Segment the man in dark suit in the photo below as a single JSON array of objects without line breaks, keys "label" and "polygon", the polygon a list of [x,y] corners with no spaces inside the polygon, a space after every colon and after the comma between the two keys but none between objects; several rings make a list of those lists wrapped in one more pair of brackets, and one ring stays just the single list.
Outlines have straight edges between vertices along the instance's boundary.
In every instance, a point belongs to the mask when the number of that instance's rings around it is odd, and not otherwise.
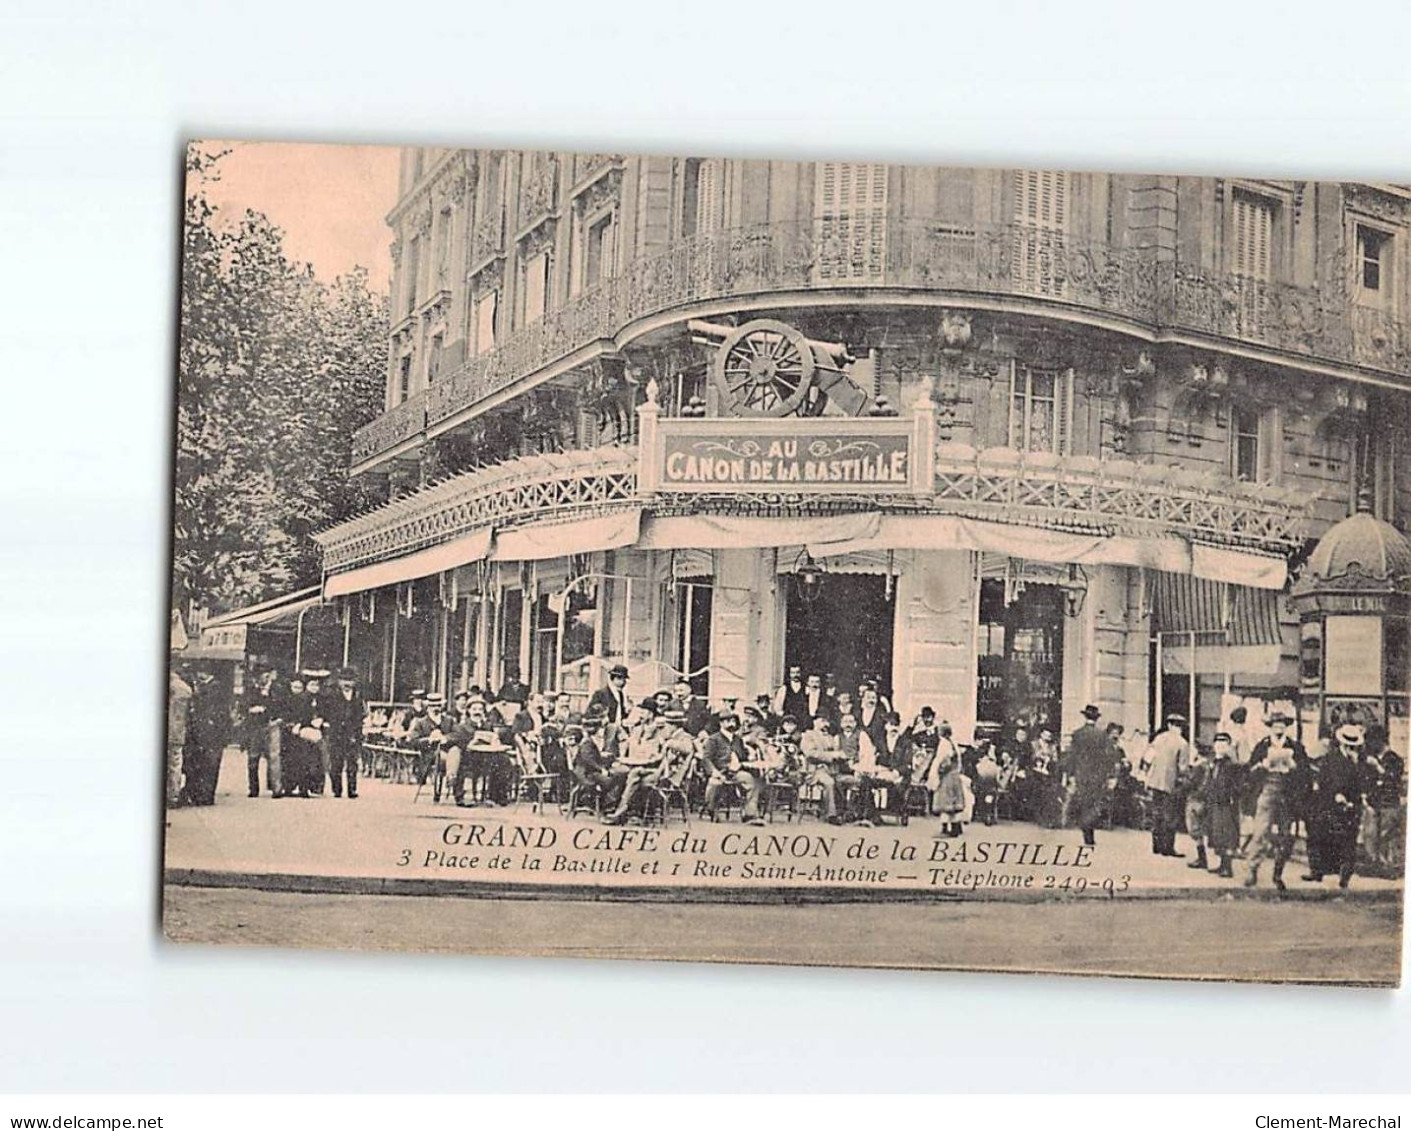
[{"label": "man in dark suit", "polygon": [[1364,745],[1363,728],[1356,725],[1345,724],[1339,727],[1325,755],[1317,744],[1310,749],[1302,767],[1303,781],[1301,808],[1306,827],[1309,870],[1302,878],[1307,882],[1321,882],[1326,873],[1338,874],[1340,887],[1348,888],[1354,870],[1363,798],[1358,764]]},{"label": "man in dark suit", "polygon": [[625,665],[617,664],[609,670],[607,686],[595,690],[590,698],[585,714],[597,714],[605,725],[619,725],[625,720],[631,706],[625,690],[629,673]]},{"label": "man in dark suit", "polygon": [[740,736],[740,719],[732,713],[721,713],[719,717],[720,729],[707,738],[703,747],[703,764],[708,776],[702,813],[714,822],[717,796],[721,787],[729,781],[740,787],[744,797],[743,819],[749,824],[762,825],[763,821],[759,817],[759,804],[762,791],[762,778],[744,768],[743,763],[750,757]]},{"label": "man in dark suit", "polygon": [[1100,709],[1090,704],[1081,712],[1087,721],[1073,733],[1069,750],[1067,770],[1073,781],[1072,810],[1075,822],[1082,831],[1085,845],[1095,845],[1095,830],[1102,818],[1107,796],[1107,783],[1118,758],[1118,751],[1108,733],[1097,726]]},{"label": "man in dark suit", "polygon": [[572,773],[581,786],[596,786],[600,792],[601,809],[605,812],[611,812],[616,803],[621,785],[625,782],[626,774],[614,774],[611,760],[599,744],[603,723],[601,714],[590,710],[582,719],[581,726],[583,737],[578,743],[572,760]]},{"label": "man in dark suit", "polygon": [[683,677],[675,681],[673,695],[676,704],[684,714],[683,729],[694,738],[706,729],[712,713],[706,700],[702,697],[695,695],[689,681]]},{"label": "man in dark suit", "polygon": [[331,790],[335,797],[343,797],[343,785],[346,778],[347,798],[357,799],[358,771],[362,737],[363,701],[357,689],[353,669],[346,667],[338,671],[335,692],[324,708],[327,721],[326,740],[329,753]]},{"label": "man in dark suit", "polygon": [[827,693],[823,685],[822,677],[815,673],[806,676],[804,688],[804,714],[795,716],[799,719],[801,730],[811,730],[812,720],[821,716],[827,718],[830,723],[836,724],[836,710],[833,697]]},{"label": "man in dark suit", "polygon": [[797,665],[789,665],[785,682],[775,692],[771,701],[771,708],[774,715],[780,717],[791,715],[797,720],[804,720],[807,710],[806,686],[801,667]]}]

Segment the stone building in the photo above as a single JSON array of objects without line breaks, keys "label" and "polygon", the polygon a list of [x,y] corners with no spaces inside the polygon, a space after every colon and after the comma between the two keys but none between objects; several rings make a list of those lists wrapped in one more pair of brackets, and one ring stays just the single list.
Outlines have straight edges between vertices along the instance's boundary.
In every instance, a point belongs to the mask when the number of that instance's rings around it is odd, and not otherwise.
[{"label": "stone building", "polygon": [[[635,695],[684,672],[714,700],[769,690],[792,662],[849,683],[876,675],[908,713],[929,702],[967,737],[976,725],[1026,719],[1071,731],[1087,701],[1134,729],[1179,704],[1206,739],[1233,698],[1295,699],[1299,689],[1300,626],[1284,595],[1318,537],[1358,504],[1402,531],[1411,512],[1411,336],[1402,320],[1411,300],[1411,189],[1391,185],[420,148],[404,153],[400,200],[390,214],[394,271],[385,412],[355,436],[352,473],[386,482],[388,504],[323,533],[326,599],[347,602],[350,656],[386,698],[403,698],[412,685],[526,684],[586,693],[615,661],[629,665]],[[1385,701],[1394,729],[1405,724],[1406,680],[1398,674]]]}]

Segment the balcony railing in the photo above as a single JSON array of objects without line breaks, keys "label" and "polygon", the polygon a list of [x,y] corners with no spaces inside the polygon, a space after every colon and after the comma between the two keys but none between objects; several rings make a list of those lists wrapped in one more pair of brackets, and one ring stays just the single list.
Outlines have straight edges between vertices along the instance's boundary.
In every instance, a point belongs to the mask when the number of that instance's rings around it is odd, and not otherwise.
[{"label": "balcony railing", "polygon": [[[891,289],[944,293],[963,303],[969,295],[1013,297],[1059,308],[1115,315],[1153,331],[1174,330],[1251,343],[1336,364],[1366,365],[1411,376],[1411,336],[1404,325],[1377,310],[1352,305],[1344,291],[1324,291],[1195,270],[1182,264],[1157,261],[1151,251],[1084,243],[1057,233],[1018,226],[973,228],[918,221],[881,225],[871,220],[865,232],[840,231],[836,223],[826,230],[806,221],[700,233],[677,241],[661,254],[633,261],[621,273],[587,290],[563,307],[509,336],[499,348],[473,358],[432,388],[426,404],[428,426],[433,426],[591,343],[611,338],[632,322],[684,305],[782,292]],[[354,453],[377,454],[360,432]]]},{"label": "balcony railing", "polygon": [[[1137,537],[1174,537],[1283,555],[1302,540],[1311,499],[1302,489],[1257,486],[1171,467],[1076,457],[1060,458],[1006,449],[976,449],[943,443],[936,449],[934,501],[853,499],[847,505],[915,513],[958,514],[1042,528]],[[527,456],[454,476],[318,534],[326,571],[337,572],[436,545],[490,524],[498,529],[570,514],[587,514],[644,505],[665,510],[710,508],[711,502],[657,491],[649,502],[638,494],[638,453],[634,448],[608,447],[549,455]],[[801,500],[799,507],[834,505],[835,499]]]},{"label": "balcony railing", "polygon": [[426,426],[426,393],[416,393],[355,432],[351,443],[351,458],[354,466],[392,449],[423,432]]}]

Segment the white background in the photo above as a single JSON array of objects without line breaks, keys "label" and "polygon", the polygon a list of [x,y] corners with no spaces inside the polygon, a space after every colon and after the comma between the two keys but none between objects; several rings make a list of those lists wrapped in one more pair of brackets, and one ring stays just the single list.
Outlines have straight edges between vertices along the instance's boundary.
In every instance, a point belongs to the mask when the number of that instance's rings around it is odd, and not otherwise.
[{"label": "white background", "polygon": [[1411,181],[1408,16],[1403,5],[942,3],[441,3],[66,3],[6,0],[0,15],[0,754],[0,1091],[649,1088],[1382,1089],[1405,1084],[1411,1041],[1405,992],[1137,983],[1104,980],[177,949],[160,943],[156,923],[159,727],[167,626],[165,590],[180,145],[190,135],[700,152]]}]

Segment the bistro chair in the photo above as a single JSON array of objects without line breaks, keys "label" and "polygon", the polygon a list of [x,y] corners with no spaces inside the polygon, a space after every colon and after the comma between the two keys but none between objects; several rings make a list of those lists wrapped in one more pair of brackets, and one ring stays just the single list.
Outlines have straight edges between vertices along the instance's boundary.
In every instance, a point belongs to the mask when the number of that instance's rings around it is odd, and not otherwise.
[{"label": "bistro chair", "polygon": [[766,819],[773,824],[777,812],[787,812],[790,823],[800,817],[800,785],[783,778],[775,778],[766,782],[763,792]]},{"label": "bistro chair", "polygon": [[566,816],[571,819],[580,813],[588,812],[601,820],[602,814],[602,791],[600,786],[595,783],[575,780],[569,792],[567,804]]}]

